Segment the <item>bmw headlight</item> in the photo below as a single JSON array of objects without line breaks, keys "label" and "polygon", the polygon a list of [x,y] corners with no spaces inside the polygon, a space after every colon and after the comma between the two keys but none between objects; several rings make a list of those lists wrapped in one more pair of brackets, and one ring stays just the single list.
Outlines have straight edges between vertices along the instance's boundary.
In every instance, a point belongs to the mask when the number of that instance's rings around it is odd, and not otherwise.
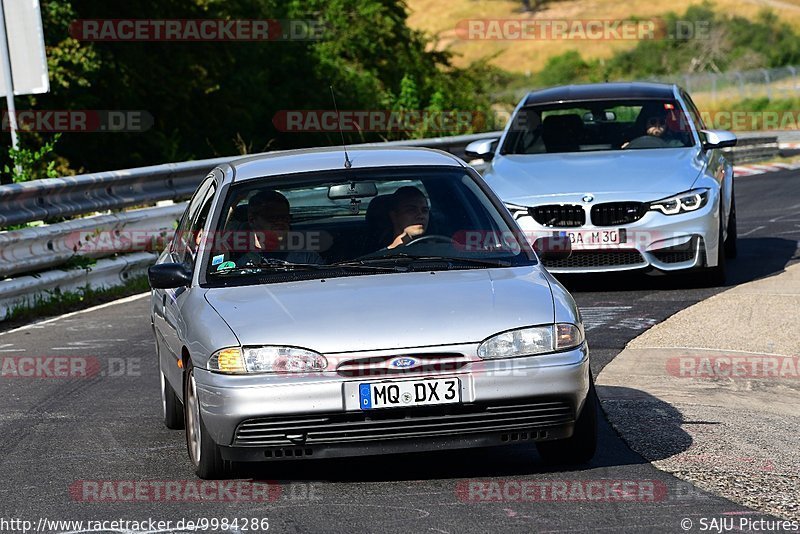
[{"label": "bmw headlight", "polygon": [[702,188],[689,191],[670,197],[656,201],[650,203],[650,209],[658,211],[666,215],[673,215],[698,210],[707,203],[709,195],[709,188]]},{"label": "bmw headlight", "polygon": [[220,350],[213,354],[209,360],[209,370],[229,374],[280,373],[299,373],[324,371],[327,367],[327,359],[319,353],[302,348],[274,346],[230,348]]},{"label": "bmw headlight", "polygon": [[478,347],[478,356],[483,359],[507,358],[529,356],[550,353],[576,347],[582,344],[584,340],[583,332],[578,326],[568,323],[560,323],[553,325],[523,328],[501,333],[487,339]]}]

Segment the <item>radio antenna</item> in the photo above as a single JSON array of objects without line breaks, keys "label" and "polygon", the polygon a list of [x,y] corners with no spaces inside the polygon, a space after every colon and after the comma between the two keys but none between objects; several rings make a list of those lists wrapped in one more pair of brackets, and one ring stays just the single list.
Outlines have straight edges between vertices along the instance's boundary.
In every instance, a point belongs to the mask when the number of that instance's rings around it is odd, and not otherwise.
[{"label": "radio antenna", "polygon": [[341,117],[339,113],[338,108],[336,103],[334,91],[331,84],[330,89],[335,110],[337,118],[337,123],[339,128],[344,155],[345,159],[344,163],[344,167],[347,169],[351,168],[352,164],[349,158],[346,147],[343,132],[341,121]]}]

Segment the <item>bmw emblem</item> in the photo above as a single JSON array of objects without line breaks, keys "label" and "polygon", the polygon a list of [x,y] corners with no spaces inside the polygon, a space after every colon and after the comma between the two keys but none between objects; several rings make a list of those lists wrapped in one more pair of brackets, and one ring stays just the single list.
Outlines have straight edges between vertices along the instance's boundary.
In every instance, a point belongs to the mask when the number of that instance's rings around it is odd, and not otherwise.
[{"label": "bmw emblem", "polygon": [[582,197],[583,202],[590,203],[594,201],[594,196],[591,194],[587,194]]}]

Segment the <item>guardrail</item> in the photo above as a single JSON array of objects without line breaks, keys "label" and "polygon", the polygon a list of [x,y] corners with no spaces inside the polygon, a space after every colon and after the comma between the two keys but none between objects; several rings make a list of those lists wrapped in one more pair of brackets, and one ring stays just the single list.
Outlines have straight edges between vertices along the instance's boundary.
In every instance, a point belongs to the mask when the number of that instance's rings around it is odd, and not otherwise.
[{"label": "guardrail", "polygon": [[739,139],[735,148],[731,149],[725,149],[725,153],[729,160],[734,164],[738,164],[750,162],[761,161],[778,157],[780,152],[779,141],[778,136],[760,136],[756,137],[748,137]]},{"label": "guardrail", "polygon": [[[80,218],[64,222],[0,233],[0,277],[34,272],[63,265],[76,256],[100,258],[124,253],[115,259],[101,259],[91,267],[49,271],[33,275],[0,280],[0,321],[12,307],[35,300],[33,296],[48,292],[64,291],[88,285],[99,287],[119,284],[131,277],[143,273],[154,260],[155,254],[141,251],[154,248],[158,241],[172,230],[184,207],[183,203]],[[180,201],[189,197],[201,179],[215,166],[242,156],[227,157],[96,173],[72,177],[39,180],[20,184],[0,186],[0,227],[41,220],[47,220],[158,203],[162,201]],[[471,141],[500,136],[500,131],[479,134],[366,144],[354,146],[410,146],[439,148],[464,159],[464,149]],[[742,137],[733,157],[737,163],[777,155],[778,141],[776,137]],[[479,171],[486,166],[478,163]]]}]

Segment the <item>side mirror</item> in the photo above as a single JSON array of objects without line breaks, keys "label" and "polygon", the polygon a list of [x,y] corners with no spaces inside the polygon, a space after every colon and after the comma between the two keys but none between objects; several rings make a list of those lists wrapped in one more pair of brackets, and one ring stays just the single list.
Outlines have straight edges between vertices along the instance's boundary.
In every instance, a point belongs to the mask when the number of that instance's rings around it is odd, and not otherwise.
[{"label": "side mirror", "polygon": [[705,150],[732,147],[737,144],[737,140],[736,135],[729,131],[723,130],[701,130],[703,137],[703,149]]},{"label": "side mirror", "polygon": [[177,263],[162,263],[148,267],[148,277],[150,285],[154,289],[173,289],[190,285],[191,281],[191,274],[184,265]]},{"label": "side mirror", "polygon": [[534,250],[541,261],[551,261],[564,260],[569,258],[572,252],[570,239],[566,236],[555,236],[551,237],[543,237],[536,240],[533,245]]},{"label": "side mirror", "polygon": [[490,139],[485,139],[474,141],[468,144],[465,149],[465,154],[467,158],[474,159],[482,159],[486,161],[492,160],[499,138],[488,138]]}]

